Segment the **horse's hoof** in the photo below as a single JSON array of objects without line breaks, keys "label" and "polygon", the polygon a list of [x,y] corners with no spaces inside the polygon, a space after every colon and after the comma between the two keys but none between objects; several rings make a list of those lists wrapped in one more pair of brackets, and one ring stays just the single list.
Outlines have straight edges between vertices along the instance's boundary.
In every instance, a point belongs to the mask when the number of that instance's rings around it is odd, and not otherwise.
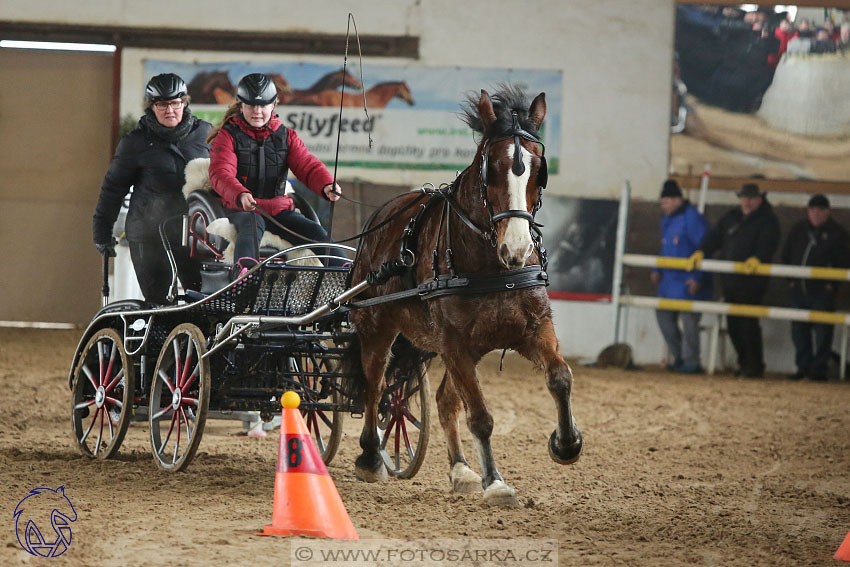
[{"label": "horse's hoof", "polygon": [[377,461],[366,457],[363,454],[355,460],[355,474],[356,478],[362,481],[371,483],[376,482],[384,482],[388,480],[388,473],[379,454]]},{"label": "horse's hoof", "polygon": [[501,480],[497,480],[485,489],[483,497],[484,503],[490,506],[513,507],[519,507],[519,502],[515,495],[515,490]]},{"label": "horse's hoof", "polygon": [[469,467],[466,463],[458,462],[452,468],[450,472],[450,479],[453,491],[459,493],[473,493],[482,491],[482,480],[480,476]]},{"label": "horse's hoof", "polygon": [[576,440],[566,447],[560,448],[557,445],[557,431],[553,431],[548,444],[549,454],[553,461],[560,464],[572,464],[579,460],[582,451],[583,443],[582,437],[578,428],[575,428]]},{"label": "horse's hoof", "polygon": [[377,471],[373,471],[355,466],[355,475],[358,480],[371,483],[378,482],[386,482],[388,479],[388,474],[385,467],[380,467]]}]

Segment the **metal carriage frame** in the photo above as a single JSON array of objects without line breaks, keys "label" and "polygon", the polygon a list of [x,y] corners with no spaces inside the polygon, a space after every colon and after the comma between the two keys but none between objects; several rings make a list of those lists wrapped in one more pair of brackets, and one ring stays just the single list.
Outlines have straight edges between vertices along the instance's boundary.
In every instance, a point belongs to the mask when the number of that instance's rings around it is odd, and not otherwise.
[{"label": "metal carriage frame", "polygon": [[[257,411],[266,422],[280,410],[279,397],[289,389],[301,395],[301,412],[326,464],[334,458],[341,440],[343,415],[362,416],[362,405],[351,385],[360,369],[347,369],[341,362],[348,348],[356,348],[354,332],[349,323],[347,302],[369,285],[366,281],[347,289],[348,267],[302,266],[303,258],[287,260],[288,255],[304,246],[293,247],[270,256],[239,279],[208,295],[190,291],[180,297],[179,305],[159,307],[133,299],[110,303],[97,313],[80,339],[68,378],[72,393],[72,422],[76,444],[81,453],[100,459],[116,455],[134,414],[146,412],[152,452],[157,467],[171,472],[185,469],[195,456],[209,412]],[[392,476],[412,478],[423,462],[430,434],[430,389],[426,373],[414,376],[389,376],[380,409],[379,433],[382,437],[384,462]]]}]

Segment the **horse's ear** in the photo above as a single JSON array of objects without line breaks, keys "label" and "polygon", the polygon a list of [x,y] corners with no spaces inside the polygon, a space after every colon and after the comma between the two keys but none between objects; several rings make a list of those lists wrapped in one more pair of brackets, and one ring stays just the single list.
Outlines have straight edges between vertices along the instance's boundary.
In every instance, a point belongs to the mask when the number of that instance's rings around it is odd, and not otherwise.
[{"label": "horse's ear", "polygon": [[529,109],[529,119],[532,125],[538,130],[543,121],[546,113],[545,93],[541,92],[532,102]]},{"label": "horse's ear", "polygon": [[479,116],[483,123],[485,129],[497,119],[488,93],[482,89],[480,98],[478,104],[478,110]]}]

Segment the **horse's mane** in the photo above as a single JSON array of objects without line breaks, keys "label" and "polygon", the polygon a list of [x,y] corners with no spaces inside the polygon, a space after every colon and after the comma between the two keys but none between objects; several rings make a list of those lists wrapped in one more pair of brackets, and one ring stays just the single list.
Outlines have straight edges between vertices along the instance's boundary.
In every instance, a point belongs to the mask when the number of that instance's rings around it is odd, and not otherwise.
[{"label": "horse's mane", "polygon": [[508,84],[499,84],[496,92],[489,95],[497,118],[486,130],[478,112],[478,105],[480,94],[467,93],[466,101],[462,104],[460,117],[468,126],[488,139],[506,136],[512,133],[512,112],[516,110],[520,126],[529,133],[539,137],[539,131],[533,126],[529,120],[528,112],[530,104],[524,89],[520,86]]}]

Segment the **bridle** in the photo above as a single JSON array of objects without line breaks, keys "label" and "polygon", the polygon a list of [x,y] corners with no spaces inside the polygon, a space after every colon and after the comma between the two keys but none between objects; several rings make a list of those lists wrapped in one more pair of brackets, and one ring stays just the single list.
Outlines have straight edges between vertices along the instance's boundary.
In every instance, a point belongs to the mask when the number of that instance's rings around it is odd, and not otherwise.
[{"label": "bridle", "polygon": [[[542,192],[548,181],[548,170],[545,155],[545,144],[536,136],[528,132],[520,126],[517,112],[512,110],[512,127],[510,132],[505,136],[485,141],[482,153],[482,159],[480,179],[480,188],[482,201],[487,209],[489,216],[489,230],[488,239],[495,247],[496,237],[496,223],[501,220],[511,218],[521,218],[527,220],[531,226],[535,226],[535,216],[542,203]],[[537,180],[538,190],[538,199],[531,213],[524,210],[510,209],[500,213],[494,213],[492,206],[487,197],[488,186],[487,182],[489,145],[493,142],[501,141],[512,137],[514,141],[514,151],[512,171],[515,175],[520,176],[525,172],[525,165],[522,160],[522,149],[520,138],[539,144],[542,150],[540,158],[541,162]]]},{"label": "bridle", "polygon": [[[497,223],[503,219],[518,218],[528,220],[532,239],[545,271],[547,263],[547,255],[542,243],[541,225],[536,222],[535,218],[542,205],[542,195],[548,181],[548,170],[545,154],[545,145],[539,137],[522,128],[516,111],[512,111],[512,126],[510,131],[505,135],[485,141],[482,150],[480,178],[479,186],[481,200],[488,213],[488,226],[486,230],[479,228],[459,206],[455,200],[454,196],[460,176],[442,192],[446,201],[446,208],[451,210],[464,224],[487,241],[495,248],[497,244]],[[520,138],[539,144],[541,148],[541,163],[537,178],[538,198],[531,212],[519,209],[510,209],[496,214],[487,196],[488,153],[491,143],[512,138],[514,141],[514,156],[511,170],[516,176],[525,173]]]}]

